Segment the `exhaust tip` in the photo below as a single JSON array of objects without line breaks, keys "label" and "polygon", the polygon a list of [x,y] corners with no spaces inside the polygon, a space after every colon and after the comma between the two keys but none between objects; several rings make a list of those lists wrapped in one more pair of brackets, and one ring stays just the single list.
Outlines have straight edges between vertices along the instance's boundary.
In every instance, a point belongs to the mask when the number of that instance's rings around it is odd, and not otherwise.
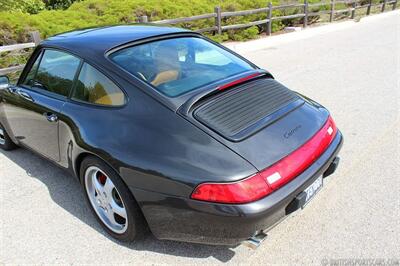
[{"label": "exhaust tip", "polygon": [[267,234],[262,231],[260,231],[252,237],[243,242],[243,246],[244,245],[254,250],[257,249],[266,238],[267,236]]}]

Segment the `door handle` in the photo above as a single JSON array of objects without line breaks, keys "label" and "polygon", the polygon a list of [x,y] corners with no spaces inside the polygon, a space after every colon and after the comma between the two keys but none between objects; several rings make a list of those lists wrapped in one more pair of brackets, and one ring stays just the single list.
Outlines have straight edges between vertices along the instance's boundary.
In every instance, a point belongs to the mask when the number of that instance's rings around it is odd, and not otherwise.
[{"label": "door handle", "polygon": [[16,90],[17,89],[11,86],[10,85],[7,89],[10,93],[15,94]]},{"label": "door handle", "polygon": [[25,99],[29,101],[34,102],[34,99],[26,92],[20,89],[17,89],[16,92],[18,95]]},{"label": "door handle", "polygon": [[49,122],[57,122],[58,120],[58,116],[50,112],[47,112],[43,114]]}]

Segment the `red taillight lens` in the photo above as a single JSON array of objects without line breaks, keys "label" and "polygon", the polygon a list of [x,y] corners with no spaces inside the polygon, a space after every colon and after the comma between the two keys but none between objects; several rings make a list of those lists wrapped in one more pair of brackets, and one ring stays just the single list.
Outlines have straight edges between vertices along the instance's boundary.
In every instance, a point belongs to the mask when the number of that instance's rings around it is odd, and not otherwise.
[{"label": "red taillight lens", "polygon": [[337,131],[336,125],[330,116],[325,124],[311,139],[298,149],[272,166],[260,172],[255,175],[240,181],[232,183],[204,183],[199,185],[192,194],[191,197],[198,200],[223,203],[246,203],[254,201],[264,197],[287,183],[306,169],[323,153],[333,140]]},{"label": "red taillight lens", "polygon": [[271,193],[272,191],[266,183],[259,173],[250,177],[235,183],[204,183],[199,185],[192,194],[191,198],[195,199],[205,201],[225,203],[245,203],[257,200]]}]

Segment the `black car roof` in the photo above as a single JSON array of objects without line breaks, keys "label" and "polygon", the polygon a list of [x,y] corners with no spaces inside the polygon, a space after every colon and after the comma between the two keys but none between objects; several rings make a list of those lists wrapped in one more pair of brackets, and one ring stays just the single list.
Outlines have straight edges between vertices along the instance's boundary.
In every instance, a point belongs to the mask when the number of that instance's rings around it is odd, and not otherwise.
[{"label": "black car roof", "polygon": [[[158,99],[171,109],[175,111],[184,103],[188,101],[188,99],[193,98],[187,105],[189,107],[197,100],[214,90],[216,85],[211,83],[208,87],[204,87],[201,93],[195,91],[178,97],[172,98],[165,96],[151,88],[138,78],[133,78],[132,74],[124,71],[105,56],[107,52],[115,48],[146,39],[159,37],[164,38],[171,36],[201,36],[201,34],[189,30],[152,24],[134,24],[132,25],[125,25],[111,26],[96,28],[91,28],[63,33],[49,38],[43,41],[36,49],[36,55],[43,48],[51,48],[65,50],[81,58],[86,62],[100,70],[115,82],[119,84],[123,82],[127,81]],[[228,83],[241,78],[250,73],[246,72],[228,78],[220,81],[222,83]],[[28,67],[33,64],[33,60],[29,60]],[[27,70],[24,71],[20,78],[23,78]],[[35,59],[34,55],[31,59]],[[249,64],[253,65],[250,61]],[[241,57],[244,60],[248,61]]]},{"label": "black car roof", "polygon": [[124,44],[142,39],[164,35],[189,32],[188,30],[178,28],[154,25],[150,24],[142,25],[144,24],[136,24],[132,25],[122,25],[91,28],[63,33],[49,38],[42,42],[42,46],[47,46],[66,49],[80,55],[92,55],[101,53],[102,54],[110,49]]}]

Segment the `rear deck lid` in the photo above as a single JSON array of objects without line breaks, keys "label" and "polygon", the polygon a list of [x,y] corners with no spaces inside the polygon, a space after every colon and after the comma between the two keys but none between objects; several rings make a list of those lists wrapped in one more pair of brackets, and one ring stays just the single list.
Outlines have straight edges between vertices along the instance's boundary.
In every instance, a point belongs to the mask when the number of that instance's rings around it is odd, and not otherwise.
[{"label": "rear deck lid", "polygon": [[275,80],[271,79],[262,78],[247,83],[222,93],[210,98],[204,102],[195,110],[194,115],[197,120],[229,140],[236,141],[242,140],[258,130],[272,123],[277,119],[303,104],[304,102],[299,96]]},{"label": "rear deck lid", "polygon": [[229,148],[254,165],[257,169],[261,170],[280,160],[300,147],[310,139],[326,122],[329,115],[326,109],[317,106],[307,101],[272,78],[260,78],[228,89],[210,97],[196,104],[192,113],[195,120]]}]

